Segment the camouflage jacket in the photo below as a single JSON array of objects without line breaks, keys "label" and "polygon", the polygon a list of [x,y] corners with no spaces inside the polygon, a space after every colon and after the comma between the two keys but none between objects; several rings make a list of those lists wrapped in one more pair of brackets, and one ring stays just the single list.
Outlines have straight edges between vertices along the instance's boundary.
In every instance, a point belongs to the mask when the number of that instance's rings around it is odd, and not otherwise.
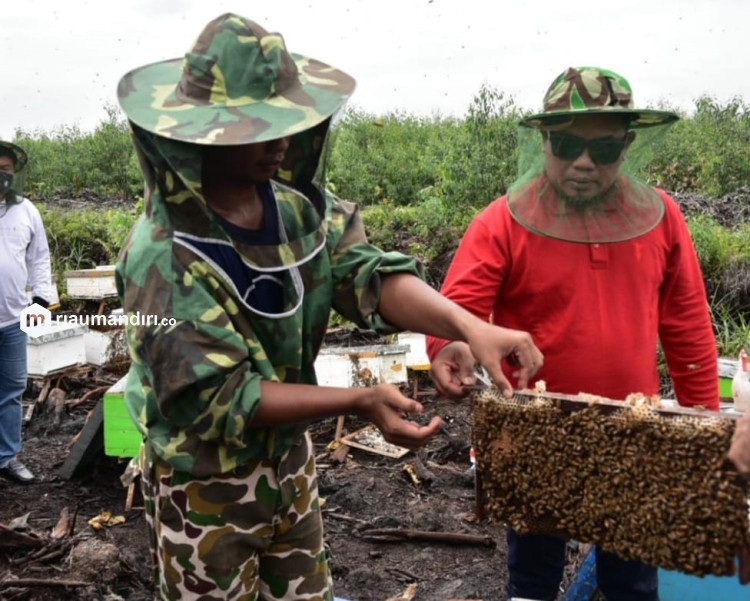
[{"label": "camouflage jacket", "polygon": [[[332,308],[360,326],[384,332],[392,331],[377,313],[381,273],[410,272],[421,276],[421,267],[412,259],[398,253],[386,253],[368,243],[357,207],[326,192],[319,194],[317,202],[291,185],[273,181],[280,221],[282,242],[279,246],[245,246],[230,239],[199,197],[198,169],[191,170],[189,145],[159,139],[134,126],[136,142],[147,182],[146,212],[129,236],[121,252],[116,271],[118,289],[126,314],[157,316],[159,323],[128,325],[127,333],[132,361],[125,396],[129,413],[156,454],[175,468],[198,475],[224,473],[250,459],[280,456],[300,439],[306,424],[254,429],[250,424],[259,401],[261,380],[315,384],[314,361],[325,333]],[[273,317],[257,313],[243,301],[244,291],[206,251],[217,244],[234,259],[284,279],[285,311]]]}]

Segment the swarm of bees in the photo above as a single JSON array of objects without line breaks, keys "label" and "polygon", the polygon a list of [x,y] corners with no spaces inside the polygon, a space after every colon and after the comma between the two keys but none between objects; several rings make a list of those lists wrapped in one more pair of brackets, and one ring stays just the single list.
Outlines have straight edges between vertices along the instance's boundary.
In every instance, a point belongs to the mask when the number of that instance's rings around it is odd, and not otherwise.
[{"label": "swarm of bees", "polygon": [[736,556],[742,546],[750,546],[750,522],[748,518],[748,487],[726,457],[734,427],[733,419],[701,411],[662,412],[652,397],[634,398],[612,410],[601,397],[590,396],[574,412],[540,388],[506,399],[494,388],[475,395],[473,443],[489,516],[521,533],[554,534],[594,544],[621,557],[696,575],[734,575]]}]

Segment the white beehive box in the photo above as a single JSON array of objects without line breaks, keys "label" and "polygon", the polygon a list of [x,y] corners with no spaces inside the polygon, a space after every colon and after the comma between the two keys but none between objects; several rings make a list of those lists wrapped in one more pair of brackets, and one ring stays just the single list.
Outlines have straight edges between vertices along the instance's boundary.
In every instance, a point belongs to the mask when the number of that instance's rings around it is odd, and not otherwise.
[{"label": "white beehive box", "polygon": [[409,347],[406,355],[407,367],[418,370],[426,370],[430,368],[430,361],[427,354],[426,347],[426,338],[424,334],[411,332],[405,332],[397,335],[397,341],[399,345],[405,345]]},{"label": "white beehive box", "polygon": [[88,299],[101,299],[118,295],[115,282],[115,265],[104,265],[93,269],[69,271],[65,272],[67,294],[69,298]]},{"label": "white beehive box", "polygon": [[409,347],[402,345],[373,345],[361,347],[328,347],[321,349],[315,363],[316,376],[320,385],[347,388],[360,386],[369,382],[400,384],[407,382],[407,373],[406,354]]},{"label": "white beehive box", "polygon": [[734,408],[732,385],[733,379],[739,368],[738,359],[734,358],[728,358],[720,357],[718,360],[719,392],[720,400],[724,402],[731,402]]},{"label": "white beehive box", "polygon": [[738,368],[738,358],[732,358],[718,357],[718,374],[720,378],[725,378],[731,380],[734,376]]},{"label": "white beehive box", "polygon": [[84,336],[88,329],[86,325],[70,324],[59,322],[54,322],[49,326],[51,330],[38,336],[29,334],[27,341],[27,352],[28,372],[29,376],[45,376],[51,373],[86,362]]},{"label": "white beehive box", "polygon": [[102,331],[93,329],[86,332],[84,336],[85,356],[86,363],[98,366],[104,366],[111,363],[124,360],[128,358],[128,351],[124,328],[120,327],[115,328]]}]

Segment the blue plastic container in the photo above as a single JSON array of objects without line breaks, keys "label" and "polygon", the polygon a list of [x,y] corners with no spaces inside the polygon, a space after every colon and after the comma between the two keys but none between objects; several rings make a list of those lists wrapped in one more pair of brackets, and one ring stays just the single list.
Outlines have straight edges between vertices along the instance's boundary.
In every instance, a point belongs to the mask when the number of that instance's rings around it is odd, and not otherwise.
[{"label": "blue plastic container", "polygon": [[659,569],[659,594],[662,601],[750,601],[750,585],[741,586],[737,577],[723,577],[707,576],[703,578],[684,574],[684,573]]},{"label": "blue plastic container", "polygon": [[[689,575],[679,572],[659,569],[658,573],[659,585],[659,596],[661,601],[750,601],[750,585],[741,586],[737,577],[718,577],[712,576],[700,577]],[[596,589],[596,576],[595,555],[592,549],[587,555],[579,568],[575,578],[564,597],[564,601],[589,601]]]}]

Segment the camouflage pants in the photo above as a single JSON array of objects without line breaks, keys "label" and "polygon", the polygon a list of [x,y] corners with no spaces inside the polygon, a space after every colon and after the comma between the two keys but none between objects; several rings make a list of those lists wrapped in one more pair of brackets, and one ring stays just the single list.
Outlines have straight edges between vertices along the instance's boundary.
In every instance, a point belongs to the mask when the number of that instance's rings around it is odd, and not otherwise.
[{"label": "camouflage pants", "polygon": [[169,600],[186,599],[201,601],[231,600],[252,601],[332,601],[331,579],[323,545],[322,519],[320,515],[313,446],[307,433],[302,442],[278,459],[256,461],[225,475],[199,477],[173,469],[161,461],[146,460],[142,474],[142,484],[154,558],[157,599]]}]

